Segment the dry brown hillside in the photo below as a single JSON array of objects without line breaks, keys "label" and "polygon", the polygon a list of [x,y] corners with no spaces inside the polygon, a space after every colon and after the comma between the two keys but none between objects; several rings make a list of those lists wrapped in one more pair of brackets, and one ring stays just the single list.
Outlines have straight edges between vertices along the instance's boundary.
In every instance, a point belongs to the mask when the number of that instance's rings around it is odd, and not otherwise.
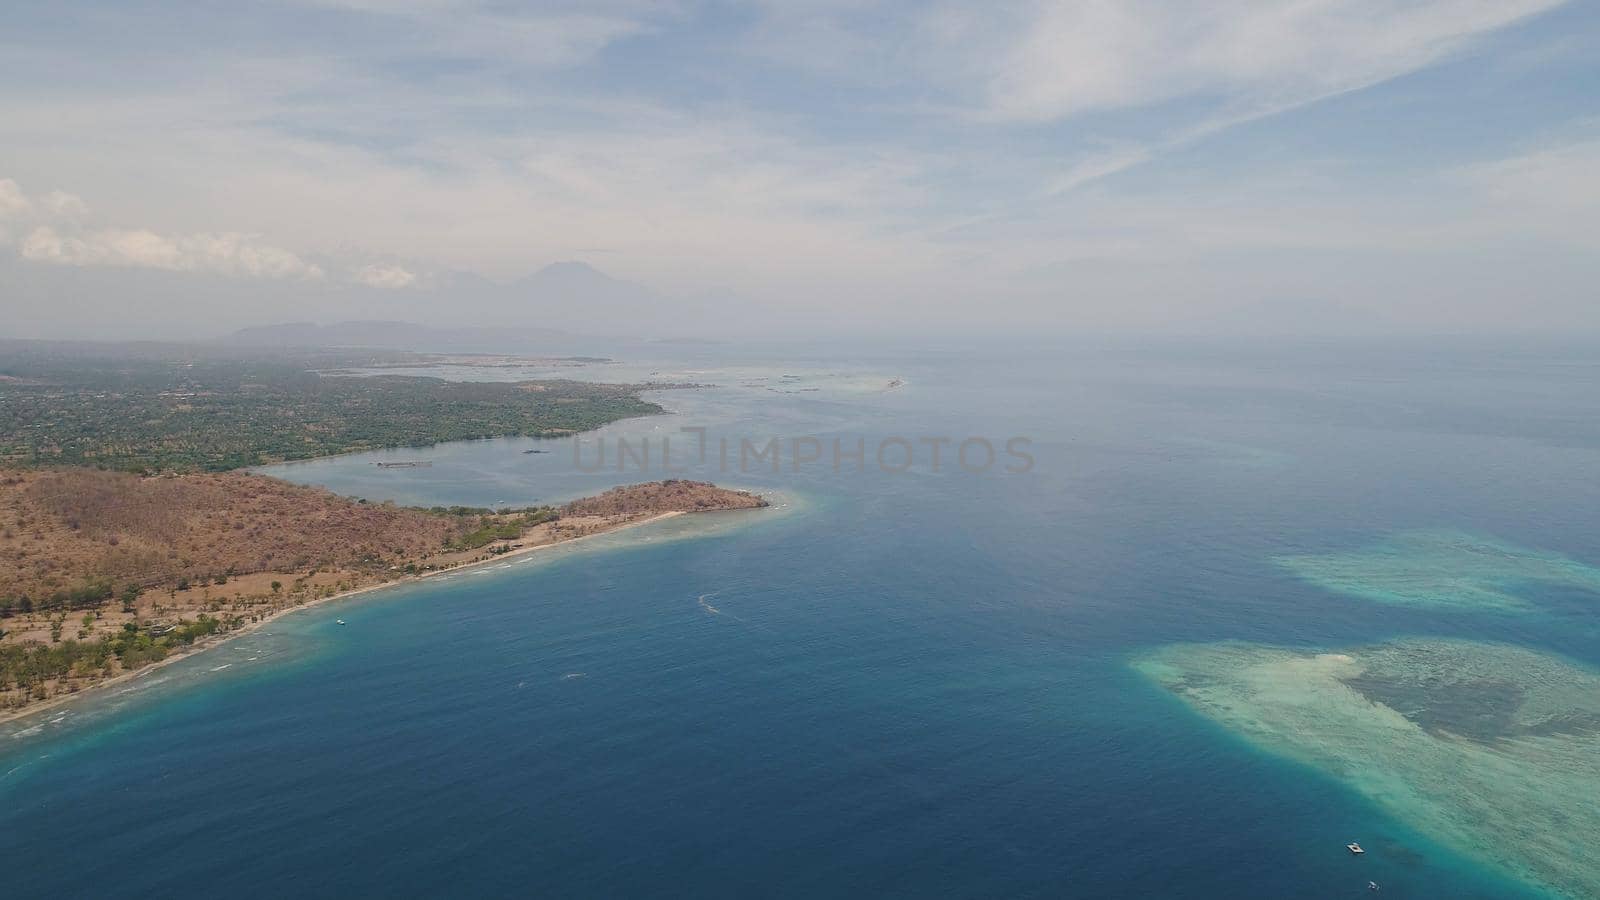
[{"label": "dry brown hillside", "polygon": [[[367,504],[318,489],[244,473],[145,476],[80,468],[0,472],[0,600],[28,597],[36,601],[91,585],[165,587],[257,572],[303,572],[315,569],[383,571],[424,561],[448,549],[480,546],[487,541],[485,526],[504,525],[509,529],[495,538],[513,536],[518,517],[443,514],[385,504]],[[766,505],[758,496],[701,482],[671,480],[617,488],[562,507],[562,518],[628,517],[672,511],[749,508]]]},{"label": "dry brown hillside", "polygon": [[754,495],[697,482],[669,481],[624,487],[562,507],[496,512],[466,510],[432,511],[369,504],[262,476],[237,473],[155,477],[77,468],[39,471],[0,471],[0,717],[72,693],[255,625],[293,607],[359,589],[624,527],[666,513],[766,506]]},{"label": "dry brown hillside", "polygon": [[617,487],[595,496],[572,502],[563,507],[563,513],[569,515],[599,515],[606,516],[675,511],[690,512],[702,510],[718,510],[765,507],[767,502],[755,494],[723,488],[707,482],[669,479],[665,481]]},{"label": "dry brown hillside", "polygon": [[385,505],[364,504],[321,490],[247,474],[148,477],[82,468],[0,473],[0,597],[41,597],[96,581],[154,586],[257,571],[291,571],[322,567],[352,568],[388,564],[437,552],[450,540],[477,526],[474,520]]}]

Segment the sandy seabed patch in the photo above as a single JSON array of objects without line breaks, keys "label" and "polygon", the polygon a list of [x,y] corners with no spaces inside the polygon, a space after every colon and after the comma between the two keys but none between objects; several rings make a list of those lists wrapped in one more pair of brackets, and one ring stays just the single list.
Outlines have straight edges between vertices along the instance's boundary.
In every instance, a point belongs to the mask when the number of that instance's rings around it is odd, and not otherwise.
[{"label": "sandy seabed patch", "polygon": [[1335,593],[1392,605],[1481,611],[1524,612],[1536,609],[1526,597],[1525,586],[1533,582],[1600,592],[1600,569],[1556,554],[1506,544],[1493,539],[1452,530],[1423,530],[1398,533],[1379,543],[1346,552],[1283,556],[1274,561],[1304,580]]},{"label": "sandy seabed patch", "polygon": [[1244,643],[1182,644],[1162,648],[1135,659],[1134,667],[1202,713],[1264,749],[1304,762],[1345,782],[1395,816],[1446,845],[1519,878],[1573,898],[1600,897],[1600,715],[1600,673],[1556,656],[1502,644],[1417,638],[1326,654]]}]

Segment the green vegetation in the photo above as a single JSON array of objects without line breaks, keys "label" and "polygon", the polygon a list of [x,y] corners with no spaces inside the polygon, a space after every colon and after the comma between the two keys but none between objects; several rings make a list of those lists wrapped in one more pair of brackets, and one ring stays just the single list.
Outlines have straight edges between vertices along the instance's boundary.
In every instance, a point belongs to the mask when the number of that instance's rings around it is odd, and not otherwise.
[{"label": "green vegetation", "polygon": [[14,686],[42,690],[45,681],[72,675],[111,674],[110,660],[114,656],[119,659],[124,669],[130,671],[161,660],[173,649],[223,629],[221,619],[201,614],[195,622],[181,621],[173,626],[157,629],[142,629],[132,622],[125,624],[121,631],[96,641],[66,640],[51,643],[33,642],[0,646],[0,691]]},{"label": "green vegetation", "polygon": [[476,549],[496,541],[504,541],[516,539],[527,529],[559,518],[559,513],[554,508],[546,507],[529,509],[521,515],[513,518],[487,522],[447,546],[457,549]]},{"label": "green vegetation", "polygon": [[661,408],[638,397],[639,386],[560,381],[512,383],[451,382],[430,377],[319,375],[313,368],[374,365],[388,358],[317,353],[227,358],[183,348],[167,348],[161,353],[131,345],[114,354],[111,349],[29,342],[4,342],[0,344],[0,460],[26,464],[95,465],[133,471],[217,471],[387,447],[422,446],[449,441],[514,435],[551,436],[593,429],[622,418],[659,413]]},{"label": "green vegetation", "polygon": [[45,612],[89,610],[97,609],[114,595],[112,584],[102,580],[89,580],[74,588],[58,590],[35,599],[28,596],[0,596],[0,619],[16,614],[25,614],[37,611]]},{"label": "green vegetation", "polygon": [[48,645],[36,642],[20,645],[0,645],[0,689],[16,686],[27,688],[39,686],[46,680],[73,674],[83,674],[106,670],[112,651],[109,641],[83,642],[69,640]]}]

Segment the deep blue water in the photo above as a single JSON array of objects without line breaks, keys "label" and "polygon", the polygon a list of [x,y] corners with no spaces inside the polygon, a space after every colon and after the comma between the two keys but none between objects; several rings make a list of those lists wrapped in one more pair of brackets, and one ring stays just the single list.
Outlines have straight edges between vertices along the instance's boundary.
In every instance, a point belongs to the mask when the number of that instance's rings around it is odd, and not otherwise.
[{"label": "deep blue water", "polygon": [[[1374,877],[1387,897],[1535,897],[1384,814],[1328,777],[1251,749],[1131,673],[1128,655],[1160,643],[1232,638],[1331,647],[1413,633],[1511,640],[1600,664],[1599,598],[1561,595],[1530,617],[1387,607],[1323,593],[1271,565],[1273,555],[1354,546],[1406,528],[1452,527],[1600,564],[1600,353],[1542,349],[1311,346],[1277,349],[1169,346],[853,352],[849,359],[711,348],[686,365],[756,367],[817,377],[824,389],[790,394],[756,387],[663,394],[675,415],[616,424],[590,439],[656,436],[699,424],[724,437],[1029,437],[1036,465],[1028,474],[932,472],[925,457],[907,473],[835,471],[826,463],[723,474],[712,462],[692,474],[782,493],[783,510],[679,521],[490,571],[411,585],[289,616],[268,629],[163,670],[146,688],[0,729],[0,864],[5,896],[810,896],[1359,897]],[[436,460],[432,469],[378,470],[367,456],[286,467],[279,473],[379,499],[432,503],[511,503],[567,497],[640,475],[575,471],[569,445],[531,456],[526,441],[492,441],[388,454]],[[909,381],[890,393],[831,386],[826,374],[846,370]],[[1341,845],[1355,836],[1376,851],[1355,865]]]}]

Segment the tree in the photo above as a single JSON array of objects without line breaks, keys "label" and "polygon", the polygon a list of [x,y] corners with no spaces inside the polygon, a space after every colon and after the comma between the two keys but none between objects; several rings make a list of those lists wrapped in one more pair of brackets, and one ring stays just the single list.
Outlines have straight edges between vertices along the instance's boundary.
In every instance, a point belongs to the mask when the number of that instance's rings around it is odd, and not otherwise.
[{"label": "tree", "polygon": [[270,585],[272,593],[276,595],[280,593],[282,589],[282,582],[275,580]]},{"label": "tree", "polygon": [[135,604],[141,593],[141,589],[137,584],[129,583],[124,589],[121,596],[122,604],[122,611],[125,613],[131,613],[135,612]]}]

